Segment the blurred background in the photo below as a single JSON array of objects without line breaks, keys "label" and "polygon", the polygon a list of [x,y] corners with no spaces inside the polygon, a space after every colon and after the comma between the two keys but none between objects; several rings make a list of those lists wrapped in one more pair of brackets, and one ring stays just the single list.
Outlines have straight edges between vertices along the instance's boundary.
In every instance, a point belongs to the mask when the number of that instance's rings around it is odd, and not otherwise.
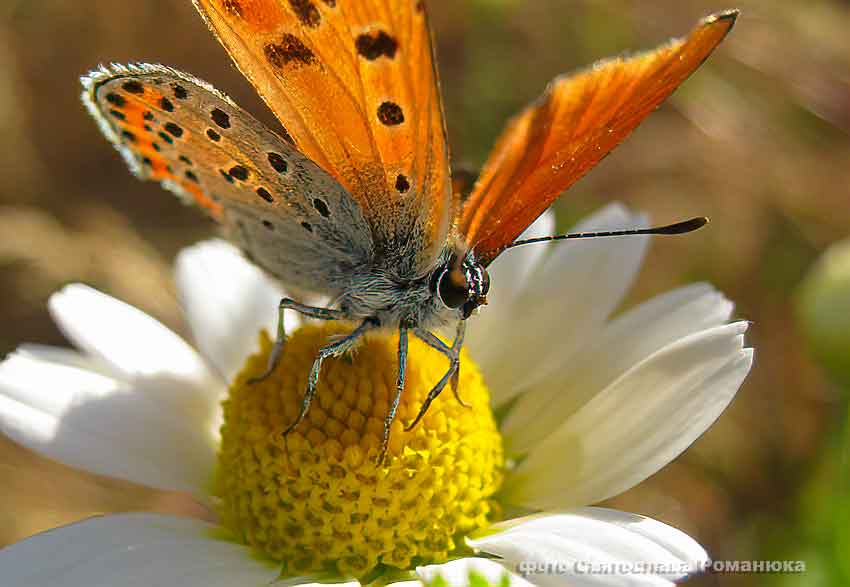
[{"label": "blurred background", "polygon": [[[850,496],[848,402],[850,380],[850,248],[835,247],[826,261],[818,261],[830,247],[850,234],[850,1],[844,0],[738,0],[742,15],[734,31],[711,59],[623,145],[557,204],[561,227],[613,199],[649,211],[657,223],[706,214],[714,221],[707,230],[682,238],[656,240],[629,304],[689,281],[709,280],[737,302],[737,316],[753,321],[748,339],[757,350],[756,366],[732,406],[697,444],[668,468],[610,505],[659,518],[687,531],[706,544],[715,559],[804,559],[805,575],[717,575],[698,578],[694,585],[850,585]],[[101,62],[144,60],[168,64],[207,79],[275,129],[275,120],[231,64],[186,0],[148,0],[124,3],[108,0],[1,0],[0,5],[0,326],[0,357],[24,341],[66,345],[45,311],[48,295],[69,281],[84,281],[144,309],[185,335],[170,277],[173,257],[180,248],[214,234],[214,226],[156,186],[135,181],[80,105],[78,76]],[[536,96],[553,76],[627,50],[653,47],[669,37],[686,33],[701,16],[731,6],[707,0],[467,0],[431,3],[455,165],[477,170],[506,118]],[[0,545],[97,511],[169,507],[169,496],[150,496],[106,479],[90,478],[32,455],[0,439]]]}]

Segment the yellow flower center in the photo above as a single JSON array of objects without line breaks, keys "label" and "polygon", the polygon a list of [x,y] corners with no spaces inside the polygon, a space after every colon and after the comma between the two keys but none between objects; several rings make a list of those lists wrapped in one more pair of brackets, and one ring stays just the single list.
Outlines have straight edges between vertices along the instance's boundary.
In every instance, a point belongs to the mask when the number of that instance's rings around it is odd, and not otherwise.
[{"label": "yellow flower center", "polygon": [[318,351],[332,337],[349,331],[337,325],[305,326],[291,335],[276,371],[264,381],[250,385],[247,380],[263,372],[271,346],[267,335],[261,336],[262,351],[248,360],[224,403],[224,421],[214,493],[221,498],[222,523],[266,555],[283,563],[285,574],[325,573],[358,579],[387,567],[405,570],[417,565],[443,562],[464,549],[463,536],[487,525],[497,514],[493,495],[502,483],[504,462],[501,437],[489,406],[489,395],[476,365],[463,353],[458,395],[469,408],[459,404],[448,385],[413,431],[406,432],[403,427],[414,420],[426,395],[448,369],[448,359],[411,336],[405,386],[392,430],[386,459],[378,466],[385,415],[396,388],[398,335],[369,334],[352,355],[324,361],[315,398],[304,421],[284,439],[282,432],[298,415],[307,383],[307,376]]}]

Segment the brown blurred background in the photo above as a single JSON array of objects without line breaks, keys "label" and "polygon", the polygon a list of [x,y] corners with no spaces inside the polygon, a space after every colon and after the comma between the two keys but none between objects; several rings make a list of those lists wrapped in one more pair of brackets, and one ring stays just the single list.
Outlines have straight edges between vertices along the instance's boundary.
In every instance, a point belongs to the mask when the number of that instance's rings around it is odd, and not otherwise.
[{"label": "brown blurred background", "polygon": [[[671,100],[557,205],[562,226],[615,198],[648,211],[658,223],[704,214],[713,218],[709,229],[683,238],[656,241],[630,304],[688,281],[710,280],[737,302],[737,315],[751,320],[750,341],[757,349],[757,364],[734,404],[711,431],[673,465],[612,504],[668,521],[700,539],[717,559],[806,558],[810,572],[803,576],[707,576],[694,585],[840,585],[850,582],[850,539],[821,531],[832,517],[832,501],[842,490],[840,434],[847,415],[846,399],[808,355],[794,318],[795,289],[824,248],[850,233],[850,3],[846,0],[739,0],[742,16],[723,46]],[[274,120],[207,31],[188,0],[146,0],[126,3],[102,0],[2,0],[0,10],[0,357],[24,341],[65,344],[46,312],[45,299],[65,282],[84,281],[142,308],[184,333],[170,280],[172,258],[180,248],[215,233],[209,222],[155,186],[136,182],[80,105],[78,76],[101,62],[149,61],[166,63],[210,81],[272,126]],[[624,51],[650,47],[689,30],[700,16],[731,6],[705,0],[468,0],[431,3],[455,164],[477,169],[507,117],[537,95],[553,76]],[[128,492],[116,499],[109,481],[88,479],[35,459],[2,441],[0,451],[0,544],[92,512],[150,506],[151,498]],[[67,491],[55,491],[58,478]]]}]

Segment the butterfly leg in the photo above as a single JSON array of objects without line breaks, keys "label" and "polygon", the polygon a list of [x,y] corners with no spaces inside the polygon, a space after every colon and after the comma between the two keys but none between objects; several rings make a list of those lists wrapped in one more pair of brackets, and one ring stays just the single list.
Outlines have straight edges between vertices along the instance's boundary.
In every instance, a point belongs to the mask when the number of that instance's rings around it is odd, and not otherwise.
[{"label": "butterfly leg", "polygon": [[460,351],[462,347],[465,333],[465,321],[459,321],[456,336],[451,348],[434,335],[426,330],[419,328],[414,329],[415,335],[428,345],[446,355],[450,362],[449,368],[445,374],[429,393],[422,405],[416,418],[405,430],[412,430],[424,416],[433,401],[438,397],[445,387],[450,382],[456,398],[463,406],[470,407],[462,401],[457,392],[457,385],[460,366]]},{"label": "butterfly leg", "polygon": [[260,376],[249,379],[248,383],[253,384],[264,380],[270,376],[279,362],[287,337],[285,330],[284,315],[285,310],[290,309],[298,312],[308,317],[323,320],[343,320],[346,316],[342,311],[333,309],[315,307],[302,304],[288,298],[284,298],[279,302],[276,339],[269,357],[266,370]]},{"label": "butterfly leg", "polygon": [[389,408],[384,424],[381,452],[378,460],[378,464],[382,463],[387,451],[390,434],[391,425],[395,419],[405,383],[405,377],[408,349],[408,326],[403,323],[399,326],[398,359],[398,367],[396,393]]},{"label": "butterfly leg", "polygon": [[373,319],[366,319],[352,332],[343,338],[327,345],[320,349],[309,374],[307,389],[302,400],[300,412],[295,421],[284,430],[283,434],[284,438],[302,422],[308,411],[311,403],[315,395],[322,364],[326,358],[341,355],[351,350],[362,336],[368,331],[377,327],[378,323]]},{"label": "butterfly leg", "polygon": [[456,400],[465,408],[471,408],[472,406],[463,401],[458,392],[459,379],[461,366],[459,359],[459,355],[463,344],[465,333],[466,321],[460,321],[457,328],[455,341],[453,341],[452,350],[457,356],[456,365],[455,369],[450,381],[450,386]]}]

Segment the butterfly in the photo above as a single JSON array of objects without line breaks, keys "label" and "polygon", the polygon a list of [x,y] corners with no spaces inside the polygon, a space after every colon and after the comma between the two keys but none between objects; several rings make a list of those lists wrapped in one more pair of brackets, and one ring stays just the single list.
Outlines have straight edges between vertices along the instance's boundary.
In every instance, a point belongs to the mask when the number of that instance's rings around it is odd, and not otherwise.
[{"label": "butterfly", "polygon": [[[157,181],[219,222],[224,233],[246,256],[282,282],[332,299],[330,307],[313,307],[285,297],[279,304],[277,337],[265,376],[274,368],[286,343],[283,315],[289,309],[315,319],[355,321],[353,332],[321,348],[309,376],[299,415],[283,434],[287,434],[303,420],[314,397],[323,359],[349,352],[363,335],[377,328],[398,331],[398,384],[385,420],[384,447],[404,388],[408,335],[416,336],[448,358],[448,370],[429,393],[409,429],[418,422],[447,385],[456,395],[466,320],[485,304],[490,284],[487,268],[506,249],[531,242],[515,240],[555,199],[611,151],[712,53],[734,24],[738,11],[721,12],[703,19],[688,35],[645,53],[598,62],[588,69],[555,79],[540,98],[508,123],[470,193],[463,195],[452,178],[439,83],[425,4],[422,0],[193,0],[198,11],[236,64],[284,126],[275,133],[206,82],[160,64],[104,65],[82,78],[84,103],[138,178]],[[679,233],[697,228],[704,221],[696,219],[667,227],[615,233]],[[455,325],[454,341],[446,344],[432,330]],[[559,235],[551,240],[589,235]]]}]

